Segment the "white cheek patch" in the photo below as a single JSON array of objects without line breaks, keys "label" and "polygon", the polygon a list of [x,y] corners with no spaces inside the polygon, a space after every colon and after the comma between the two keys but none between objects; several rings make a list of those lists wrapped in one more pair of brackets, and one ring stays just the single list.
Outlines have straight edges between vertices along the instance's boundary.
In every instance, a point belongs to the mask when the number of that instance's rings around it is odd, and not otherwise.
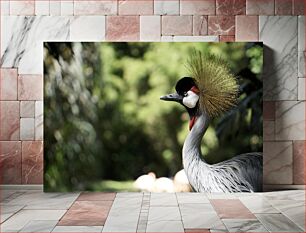
[{"label": "white cheek patch", "polygon": [[194,108],[196,105],[199,99],[199,96],[193,92],[192,91],[188,91],[187,94],[188,94],[187,96],[183,98],[183,104],[189,108]]}]

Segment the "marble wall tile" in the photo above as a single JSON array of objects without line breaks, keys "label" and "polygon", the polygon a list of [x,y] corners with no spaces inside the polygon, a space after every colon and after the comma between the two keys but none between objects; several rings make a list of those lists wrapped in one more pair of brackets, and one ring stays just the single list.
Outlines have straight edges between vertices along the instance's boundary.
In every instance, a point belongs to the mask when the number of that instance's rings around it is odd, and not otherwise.
[{"label": "marble wall tile", "polygon": [[246,0],[216,0],[216,14],[219,15],[242,15],[246,14]]},{"label": "marble wall tile", "polygon": [[[1,178],[0,182],[3,184],[21,184],[21,142],[19,141],[0,141],[0,162],[1,174]],[[2,221],[2,217],[1,215],[1,219]]]},{"label": "marble wall tile", "polygon": [[293,0],[293,14],[296,15],[305,15],[305,1],[303,0]]},{"label": "marble wall tile", "polygon": [[35,108],[35,101],[20,101],[20,117],[27,118],[34,118]]},{"label": "marble wall tile", "polygon": [[293,141],[293,183],[296,184],[305,184],[305,141],[303,140],[299,141]]},{"label": "marble wall tile", "polygon": [[236,28],[235,26],[236,31],[235,35],[236,39],[236,41],[258,41],[259,37],[259,33],[258,28],[259,21],[258,16],[236,16]]},{"label": "marble wall tile", "polygon": [[235,33],[235,16],[208,16],[208,34],[211,35],[234,35]]},{"label": "marble wall tile", "polygon": [[273,101],[263,101],[263,119],[266,120],[275,120],[275,102]]},{"label": "marble wall tile", "polygon": [[263,140],[266,141],[274,141],[275,139],[275,122],[273,121],[268,121],[264,120],[263,123]]},{"label": "marble wall tile", "polygon": [[42,40],[54,41],[69,40],[69,29],[70,17],[52,16],[38,16],[34,17],[12,16],[4,16],[3,20],[1,20],[2,29],[1,47],[2,67],[18,67],[18,74],[43,74],[43,51]]},{"label": "marble wall tile", "polygon": [[8,0],[4,1],[0,1],[1,7],[1,16],[8,15],[10,14],[10,1]]},{"label": "marble wall tile", "polygon": [[276,103],[276,115],[275,126],[276,140],[305,140],[305,102],[293,101],[280,101]]},{"label": "marble wall tile", "polygon": [[34,118],[21,118],[20,121],[20,140],[34,140],[34,134],[35,130],[34,123]]},{"label": "marble wall tile", "polygon": [[263,69],[263,73],[264,87],[263,85],[264,92],[263,96],[264,100],[297,100],[297,21],[297,17],[293,16],[259,16],[259,26],[260,30],[259,35],[259,40],[264,42],[265,47],[264,50],[264,60],[270,63],[265,62]]},{"label": "marble wall tile", "polygon": [[162,35],[192,35],[192,16],[162,16]]},{"label": "marble wall tile", "polygon": [[274,15],[274,0],[246,0],[246,14],[249,15]]},{"label": "marble wall tile", "polygon": [[154,0],[154,14],[159,15],[179,15],[179,0]]},{"label": "marble wall tile", "polygon": [[119,10],[118,8],[119,15],[152,15],[153,13],[153,0],[118,0],[118,4]]},{"label": "marble wall tile", "polygon": [[10,3],[10,15],[34,15],[35,13],[35,1],[33,0],[15,0],[11,0]]},{"label": "marble wall tile", "polygon": [[235,42],[235,36],[233,35],[227,36],[229,35],[220,35],[219,37],[219,41],[222,42]]},{"label": "marble wall tile", "polygon": [[20,116],[19,109],[19,102],[17,101],[1,101],[0,106],[0,130],[0,140],[6,141],[13,140],[19,140],[20,121],[19,114]]},{"label": "marble wall tile", "polygon": [[42,100],[43,98],[43,79],[41,75],[19,75],[18,78],[18,99],[21,100]]},{"label": "marble wall tile", "polygon": [[49,0],[36,0],[35,3],[35,15],[39,16],[42,15],[50,15],[50,4]]},{"label": "marble wall tile", "polygon": [[73,41],[104,41],[105,39],[105,16],[78,16],[71,19],[70,30],[70,40]]},{"label": "marble wall tile", "polygon": [[275,0],[275,15],[292,15],[292,0]]},{"label": "marble wall tile", "polygon": [[56,1],[50,0],[50,15],[53,16],[60,16],[61,14],[61,1],[56,0],[58,1]]},{"label": "marble wall tile", "polygon": [[161,33],[161,17],[159,16],[140,16],[140,40],[143,41],[160,41]]},{"label": "marble wall tile", "polygon": [[208,33],[208,20],[207,16],[200,16],[197,15],[193,16],[193,34],[194,36],[198,36],[207,35]]},{"label": "marble wall tile", "polygon": [[174,37],[175,36],[161,36],[161,42],[172,42]]},{"label": "marble wall tile", "polygon": [[305,75],[305,58],[306,54],[305,45],[305,16],[298,16],[298,77],[302,78],[306,78]]},{"label": "marble wall tile", "polygon": [[73,0],[65,1],[67,0],[62,0],[61,3],[61,15],[64,16],[69,15],[73,15],[74,13],[74,2]]},{"label": "marble wall tile", "polygon": [[42,184],[43,182],[43,142],[41,141],[23,141],[22,144],[22,183],[25,184]]},{"label": "marble wall tile", "polygon": [[189,0],[180,0],[180,14],[183,15],[214,15],[216,10],[215,0],[203,0],[199,1]]},{"label": "marble wall tile", "polygon": [[116,15],[117,13],[117,0],[107,0],[103,1],[74,1],[74,15]]},{"label": "marble wall tile", "polygon": [[1,69],[0,72],[0,100],[17,100],[17,69]]},{"label": "marble wall tile", "polygon": [[138,41],[139,39],[139,33],[140,29],[139,16],[107,16],[106,21],[106,40],[111,41]]},{"label": "marble wall tile", "polygon": [[173,41],[178,42],[218,42],[219,40],[218,36],[174,36],[173,39]]},{"label": "marble wall tile", "polygon": [[43,101],[36,101],[35,104],[35,140],[43,140],[43,109],[44,111],[43,105]]},{"label": "marble wall tile", "polygon": [[284,142],[264,142],[263,151],[264,156],[263,157],[263,162],[264,184],[293,184],[293,176],[292,171],[293,167],[292,152],[292,141]]},{"label": "marble wall tile", "polygon": [[298,100],[305,100],[305,90],[306,86],[305,82],[305,78],[298,78]]}]

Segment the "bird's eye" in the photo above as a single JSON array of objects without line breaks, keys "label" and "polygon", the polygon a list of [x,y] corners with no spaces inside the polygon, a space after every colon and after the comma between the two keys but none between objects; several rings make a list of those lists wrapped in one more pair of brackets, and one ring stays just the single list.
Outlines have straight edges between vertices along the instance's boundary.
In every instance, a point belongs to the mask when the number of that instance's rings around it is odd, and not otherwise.
[{"label": "bird's eye", "polygon": [[184,92],[184,97],[185,97],[189,94],[187,92]]}]

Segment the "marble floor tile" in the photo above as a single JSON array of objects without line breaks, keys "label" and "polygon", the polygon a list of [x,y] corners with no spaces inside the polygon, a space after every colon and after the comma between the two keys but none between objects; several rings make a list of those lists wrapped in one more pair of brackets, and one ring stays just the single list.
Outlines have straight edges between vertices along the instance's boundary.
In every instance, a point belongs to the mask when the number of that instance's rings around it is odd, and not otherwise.
[{"label": "marble floor tile", "polygon": [[208,212],[199,214],[199,213],[194,212],[193,214],[186,215],[182,213],[182,218],[183,224],[185,229],[191,229],[195,228],[197,229],[201,228],[208,229],[221,229],[225,230],[226,229],[220,219],[215,212]]},{"label": "marble floor tile", "polygon": [[82,192],[77,199],[77,201],[113,201],[115,199],[116,195],[116,193],[111,193],[93,192]]},{"label": "marble floor tile", "polygon": [[38,220],[58,220],[63,216],[66,211],[67,210],[22,210],[17,213],[4,222],[1,226],[1,230],[4,232],[16,231],[20,231],[29,221]]},{"label": "marble floor tile", "polygon": [[152,193],[151,195],[150,206],[176,206],[178,205],[176,195],[173,193]]},{"label": "marble floor tile", "polygon": [[210,203],[208,199],[204,193],[176,193],[178,203],[180,204],[185,203],[205,203],[209,204]]},{"label": "marble floor tile", "polygon": [[244,206],[240,200],[226,199],[210,199],[210,201],[213,206],[221,219],[256,219],[254,215]]},{"label": "marble floor tile", "polygon": [[305,201],[287,200],[270,200],[270,203],[284,215],[304,230],[305,228]]},{"label": "marble floor tile", "polygon": [[181,221],[149,221],[147,225],[147,227],[146,232],[150,233],[151,232],[175,232],[179,233],[181,232],[183,233],[184,231],[183,225]]},{"label": "marble floor tile", "polygon": [[0,199],[2,203],[2,200],[6,199],[10,196],[14,194],[16,191],[17,190],[0,190]]},{"label": "marble floor tile", "polygon": [[270,232],[257,220],[248,220],[230,219],[223,219],[223,222],[229,231],[230,232]]},{"label": "marble floor tile", "polygon": [[143,193],[129,192],[122,192],[120,193],[116,193],[116,198],[141,198],[143,197]]},{"label": "marble floor tile", "polygon": [[0,207],[1,212],[0,217],[0,221],[1,219],[0,223],[4,222],[5,221],[13,215],[19,211],[25,206],[23,205],[13,205],[1,204]]},{"label": "marble floor tile", "polygon": [[44,193],[40,191],[38,192],[28,192],[8,202],[8,204],[15,205],[26,205],[24,209],[68,209],[77,198],[79,195],[79,193]]},{"label": "marble floor tile", "polygon": [[182,215],[192,215],[195,211],[200,214],[203,213],[212,212],[216,213],[215,209],[213,207],[210,203],[205,204],[199,203],[184,203],[179,205]]},{"label": "marble floor tile", "polygon": [[97,226],[104,225],[110,209],[112,201],[76,201],[67,212],[63,217],[58,224],[59,225],[70,226],[76,225],[74,226],[82,226],[86,225],[91,226]]},{"label": "marble floor tile", "polygon": [[53,221],[41,220],[35,220],[28,222],[28,224],[23,227],[20,232],[51,232],[54,228],[56,225],[58,221],[54,220]]},{"label": "marble floor tile", "polygon": [[266,229],[272,232],[302,232],[304,231],[300,228],[293,222],[283,215],[281,214],[256,214],[256,216]]},{"label": "marble floor tile", "polygon": [[149,215],[148,220],[150,221],[154,221],[171,220],[181,220],[181,217],[180,212],[178,207],[169,207],[171,206],[164,207],[154,206],[149,208]]},{"label": "marble floor tile", "polygon": [[93,232],[98,233],[96,232],[101,232],[103,228],[103,226],[56,226],[53,230],[52,232],[56,233],[61,232],[74,232],[72,233],[80,232],[85,233],[89,232]]},{"label": "marble floor tile", "polygon": [[250,196],[248,197],[241,197],[239,198],[242,203],[253,213],[280,213],[279,211],[274,208],[273,207],[264,197],[254,197]]},{"label": "marble floor tile", "polygon": [[230,195],[222,193],[208,193],[205,195],[209,198],[207,199],[237,199],[237,196],[233,195]]},{"label": "marble floor tile", "polygon": [[271,200],[290,200],[305,201],[305,190],[290,190],[286,191],[282,191],[270,192],[263,193],[263,195],[266,199]]},{"label": "marble floor tile", "polygon": [[137,214],[132,213],[130,214],[121,215],[114,217],[116,216],[113,216],[109,215],[104,225],[102,232],[136,232],[137,228],[138,219],[139,213]]}]

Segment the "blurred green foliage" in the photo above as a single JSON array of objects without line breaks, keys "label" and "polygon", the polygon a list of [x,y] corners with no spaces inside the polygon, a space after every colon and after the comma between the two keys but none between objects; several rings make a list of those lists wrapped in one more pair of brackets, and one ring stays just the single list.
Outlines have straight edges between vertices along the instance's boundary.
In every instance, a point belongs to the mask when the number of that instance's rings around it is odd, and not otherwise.
[{"label": "blurred green foliage", "polygon": [[213,120],[203,140],[202,150],[208,162],[215,163],[245,152],[262,151],[262,109],[261,105],[262,87],[261,73],[263,60],[262,45],[253,43],[62,43],[46,42],[44,46],[45,55],[44,64],[44,100],[45,174],[44,178],[45,191],[98,190],[106,191],[133,190],[131,181],[141,175],[153,171],[159,176],[171,177],[182,168],[181,151],[185,137],[188,133],[188,116],[183,107],[175,103],[167,103],[159,101],[159,96],[173,92],[176,82],[182,77],[188,75],[185,65],[189,54],[194,48],[209,53],[219,55],[229,62],[231,69],[239,77],[240,87],[239,105],[220,118]]}]

